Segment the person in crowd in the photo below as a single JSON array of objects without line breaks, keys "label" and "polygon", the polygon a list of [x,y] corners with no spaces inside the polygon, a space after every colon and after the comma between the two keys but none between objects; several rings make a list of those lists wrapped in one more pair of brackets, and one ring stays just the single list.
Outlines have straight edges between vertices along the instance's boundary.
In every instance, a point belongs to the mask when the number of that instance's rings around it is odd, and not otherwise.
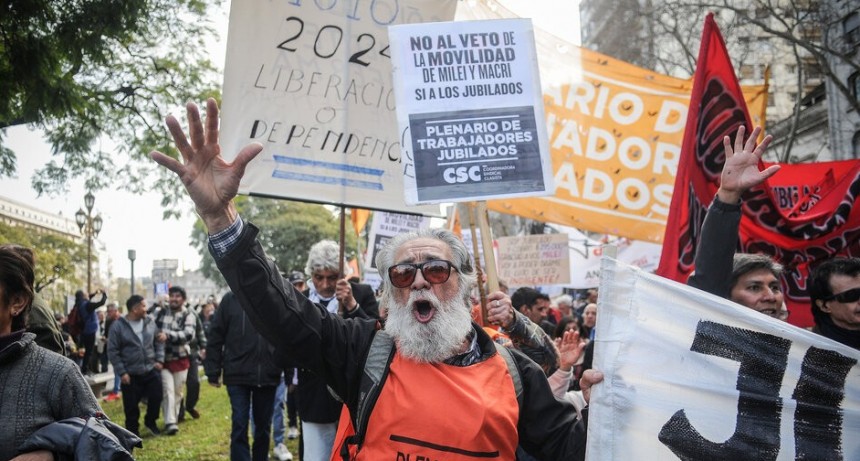
[{"label": "person in crowd", "polygon": [[204,335],[208,338],[208,334],[211,324],[211,320],[213,316],[216,309],[214,300],[209,300],[203,305],[201,309],[200,316],[203,328]]},{"label": "person in crowd", "polygon": [[[109,340],[109,332],[114,322],[121,317],[121,315],[116,302],[111,301],[107,305],[107,310],[104,323],[103,340],[106,347]],[[110,401],[117,400],[120,396],[121,380],[121,375],[114,370],[114,383],[111,392],[110,391],[105,400]],[[105,346],[105,351],[101,354],[100,358],[103,363],[102,368],[103,372],[108,372],[109,355]]]},{"label": "person in crowd", "polygon": [[[97,311],[98,308],[105,304],[106,300],[106,295],[103,290],[99,289],[94,293],[86,296],[83,290],[78,290],[75,294],[75,304],[78,308],[84,320],[83,328],[79,343],[80,347],[84,349],[84,355],[82,360],[81,369],[83,374],[88,375],[92,374],[94,369],[96,350],[96,341],[99,328],[99,321]],[[98,301],[92,301],[99,293],[102,298]]]},{"label": "person in crowd", "polygon": [[155,339],[165,345],[164,361],[161,369],[162,389],[163,387],[162,412],[166,435],[176,435],[180,431],[177,424],[180,404],[183,398],[183,391],[190,366],[190,343],[194,338],[197,322],[186,306],[186,292],[181,286],[171,286],[168,291],[168,307],[159,309],[155,319],[159,331]]},{"label": "person in crowd", "polygon": [[[215,387],[226,385],[231,407],[231,420],[230,461],[267,461],[275,393],[282,370],[273,360],[269,346],[248,318],[233,293],[228,292],[222,299],[212,319],[209,338],[203,363],[208,382]],[[254,415],[253,447],[249,444],[248,435],[250,412]]]},{"label": "person in crowd", "polygon": [[[376,262],[383,279],[383,303],[389,309],[385,333],[379,333],[376,319],[345,319],[295,291],[264,251],[256,237],[259,229],[239,216],[233,203],[245,167],[263,148],[254,143],[241,150],[231,164],[222,160],[218,143],[218,109],[214,99],[208,99],[205,129],[197,106],[189,102],[187,110],[191,136],[190,142],[173,115],[166,121],[185,163],[155,151],[152,159],[176,173],[182,181],[210,235],[210,248],[219,268],[250,319],[278,354],[304,364],[325,381],[356,415],[365,359],[375,337],[391,336],[394,346],[386,376],[369,414],[372,421],[362,436],[357,459],[393,459],[401,452],[441,459],[453,452],[493,453],[501,459],[513,459],[518,441],[526,451],[543,459],[584,459],[586,410],[579,421],[572,406],[554,399],[544,374],[533,362],[515,350],[510,352],[521,378],[523,404],[520,409],[512,381],[498,378],[509,375],[505,359],[483,330],[470,323],[469,292],[476,280],[464,243],[448,230],[432,229],[395,236],[381,249]],[[589,388],[603,377],[593,371],[584,375],[582,382],[587,402]],[[347,291],[346,280],[336,278],[339,291]],[[345,313],[357,306],[344,305]]]},{"label": "person in crowd", "polygon": [[[286,428],[285,419],[286,399],[288,387],[287,379],[291,380],[294,373],[292,367],[281,373],[278,385],[275,392],[272,421],[273,455],[280,461],[288,461],[293,459],[293,455],[289,450],[285,443]],[[291,424],[297,424],[294,420]]]},{"label": "person in crowd", "polygon": [[860,349],[860,258],[835,257],[824,261],[812,269],[807,284],[815,326],[813,331],[823,336],[855,349]]},{"label": "person in crowd", "polygon": [[190,315],[194,316],[195,326],[195,332],[194,336],[190,342],[190,363],[186,383],[186,396],[180,404],[178,419],[180,422],[184,420],[186,411],[193,419],[198,419],[202,416],[196,407],[199,400],[200,390],[199,367],[205,357],[206,352],[207,338],[202,318],[194,309],[188,309]]},{"label": "person in crowd", "polygon": [[528,317],[530,321],[539,326],[551,337],[555,329],[555,325],[547,320],[547,316],[550,305],[549,297],[533,288],[529,287],[521,287],[515,291],[511,297],[511,301],[515,309]]},{"label": "person in crowd", "polygon": [[576,368],[581,368],[586,342],[581,339],[579,330],[566,330],[557,341],[559,356],[559,369],[548,378],[554,396],[560,400],[571,402],[580,418],[587,404],[583,393],[578,386],[579,376]]},{"label": "person in crowd", "polygon": [[78,352],[77,347],[73,339],[66,326],[67,318],[62,312],[55,312],[54,317],[60,329],[60,333],[63,341],[64,355],[74,361],[77,357]]},{"label": "person in crowd", "polygon": [[573,316],[564,316],[559,322],[554,332],[553,338],[556,339],[561,338],[565,332],[570,331],[575,331],[581,334],[581,328],[578,317]]},{"label": "person in crowd", "polygon": [[164,343],[155,340],[158,330],[153,318],[147,315],[147,307],[145,299],[139,295],[132,295],[126,302],[127,313],[125,317],[120,316],[116,321],[112,322],[108,337],[107,353],[116,374],[120,375],[125,426],[128,430],[139,435],[140,402],[145,399],[146,403],[146,412],[144,418],[144,426],[154,435],[160,434],[157,422],[163,397],[163,390],[161,372],[164,361]]},{"label": "person in crowd", "polygon": [[[34,292],[34,298],[29,313],[27,327],[27,331],[36,335],[35,342],[40,346],[62,355],[67,355],[65,347],[65,342],[61,333],[61,328],[59,323],[45,302],[39,294]],[[7,244],[10,249],[17,251],[35,268],[35,255],[32,249],[14,244]]]},{"label": "person in crowd", "polygon": [[[305,271],[310,277],[308,288],[302,293],[310,300],[321,305],[327,312],[347,318],[378,318],[379,309],[377,300],[371,286],[347,281],[341,272],[341,267],[348,268],[345,260],[340,261],[340,249],[336,242],[329,240],[323,240],[313,245],[309,251]],[[337,426],[343,403],[331,395],[325,381],[317,374],[304,367],[298,367],[298,384],[295,392],[302,429],[302,460],[307,461],[329,461],[337,430]]]},{"label": "person in crowd", "polygon": [[754,254],[734,254],[738,241],[738,232],[741,215],[741,199],[748,190],[761,184],[779,170],[778,164],[762,170],[758,169],[761,157],[772,139],[770,135],[764,137],[760,143],[756,143],[762,128],[756,127],[748,138],[744,138],[746,129],[742,125],[737,132],[733,147],[729,136],[724,137],[723,142],[726,159],[721,174],[720,185],[704,219],[694,261],[695,271],[687,280],[688,285],[730,300],[774,318],[783,318],[782,310],[784,298],[779,279],[783,268],[766,255]]},{"label": "person in crowd", "polygon": [[585,335],[584,337],[590,341],[595,338],[596,330],[595,328],[597,320],[597,313],[598,305],[595,303],[589,303],[584,307],[582,315],[582,325]]},{"label": "person in crowd", "polygon": [[298,271],[292,271],[288,278],[289,281],[298,291],[303,292],[307,289],[306,277],[302,272]]},{"label": "person in crowd", "polygon": [[98,328],[96,338],[96,350],[93,359],[93,368],[96,373],[103,373],[107,371],[107,363],[108,363],[106,351],[107,339],[107,333],[105,328],[106,324],[106,314],[105,309],[97,309],[96,314],[98,321]]},{"label": "person in crowd", "polygon": [[559,313],[561,318],[574,316],[573,307],[573,297],[568,294],[563,294],[556,297],[554,301]]},{"label": "person in crowd", "polygon": [[21,452],[20,448],[34,432],[51,423],[73,417],[87,418],[101,411],[97,400],[75,364],[68,359],[35,343],[35,334],[25,331],[34,296],[34,268],[32,259],[23,255],[17,245],[5,244],[0,246],[0,416],[0,459],[16,461],[54,461],[54,454],[48,450]]}]

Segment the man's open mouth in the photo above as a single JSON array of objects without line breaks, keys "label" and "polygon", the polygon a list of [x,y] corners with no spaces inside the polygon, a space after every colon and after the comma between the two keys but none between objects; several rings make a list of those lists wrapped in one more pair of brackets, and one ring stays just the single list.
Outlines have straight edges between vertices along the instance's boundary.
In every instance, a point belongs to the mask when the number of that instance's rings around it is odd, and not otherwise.
[{"label": "man's open mouth", "polygon": [[430,301],[422,300],[414,302],[413,307],[413,311],[416,319],[421,323],[426,323],[430,321],[433,317],[436,309]]}]

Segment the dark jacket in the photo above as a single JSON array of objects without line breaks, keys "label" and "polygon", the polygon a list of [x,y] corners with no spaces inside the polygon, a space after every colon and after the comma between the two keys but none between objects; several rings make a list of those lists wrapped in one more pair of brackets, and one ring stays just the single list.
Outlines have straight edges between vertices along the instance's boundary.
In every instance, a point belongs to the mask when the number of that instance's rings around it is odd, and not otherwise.
[{"label": "dark jacket", "polygon": [[158,329],[153,319],[148,316],[143,319],[143,342],[133,330],[126,317],[121,317],[113,322],[108,337],[107,354],[116,374],[120,376],[127,373],[134,376],[144,375],[153,369],[156,362],[164,363],[164,344],[154,340]]},{"label": "dark jacket", "polygon": [[695,268],[694,273],[686,280],[688,285],[729,300],[731,296],[731,280],[733,269],[733,258],[738,246],[738,231],[741,218],[740,204],[725,204],[715,197],[707,212],[706,216],[703,222],[694,260]]},{"label": "dark jacket", "polygon": [[[364,366],[372,339],[376,332],[377,321],[370,319],[344,319],[327,311],[306,298],[281,276],[278,268],[265,254],[256,237],[259,231],[252,223],[246,223],[240,239],[227,255],[216,259],[219,268],[251,320],[260,332],[275,348],[280,355],[289,357],[318,375],[344,400],[354,415]],[[574,406],[555,400],[543,371],[524,355],[514,350],[513,355],[520,373],[523,386],[523,404],[517,427],[520,444],[530,452],[542,459],[565,460],[584,460],[585,440],[585,425],[577,422]],[[496,354],[494,343],[480,328],[475,331],[483,353]],[[445,411],[444,405],[438,411]]]},{"label": "dark jacket", "polygon": [[51,450],[55,455],[55,461],[91,460],[96,461],[112,461],[135,460],[131,454],[133,447],[142,447],[141,439],[137,436],[112,422],[106,418],[97,416],[85,419],[76,417],[55,422],[42,427],[31,435],[20,448],[21,452],[30,452],[40,450]]},{"label": "dark jacket", "polygon": [[275,365],[269,345],[256,329],[240,306],[233,293],[226,293],[212,317],[206,349],[206,357],[203,363],[207,379],[212,383],[220,382],[223,373],[223,384],[228,385],[267,386],[278,386],[283,368]]},{"label": "dark jacket", "polygon": [[67,355],[67,351],[65,351],[65,342],[61,334],[61,329],[52,312],[45,304],[41,297],[37,293],[34,297],[28,316],[27,327],[27,331],[36,334],[36,343],[40,346],[57,353],[61,355]]}]

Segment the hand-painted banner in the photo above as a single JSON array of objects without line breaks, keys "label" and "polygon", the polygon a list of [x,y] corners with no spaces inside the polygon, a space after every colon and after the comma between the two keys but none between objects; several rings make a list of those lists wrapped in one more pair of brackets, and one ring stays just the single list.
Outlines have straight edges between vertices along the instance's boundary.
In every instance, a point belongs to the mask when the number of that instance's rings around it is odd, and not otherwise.
[{"label": "hand-painted banner", "polygon": [[[813,321],[806,286],[809,268],[818,262],[836,255],[860,256],[860,207],[853,206],[860,195],[860,160],[807,164],[782,164],[780,172],[761,186],[749,191],[743,198],[739,238],[742,253],[766,253],[785,266],[782,282],[791,323],[803,327],[813,326]],[[705,24],[697,74],[697,86],[693,93],[685,140],[660,263],[657,273],[677,281],[685,281],[694,268],[693,263],[704,216],[718,188],[718,182],[724,161],[723,136],[733,137],[741,124],[749,126],[736,78],[721,36],[712,18],[708,17]]]},{"label": "hand-painted banner", "polygon": [[570,270],[570,250],[568,246],[568,236],[564,234],[538,234],[532,235],[509,237],[501,237],[497,239],[498,247],[498,258],[497,262],[499,278],[505,280],[509,286],[568,285],[571,277]]},{"label": "hand-painted banner", "polygon": [[[591,231],[658,243],[662,242],[673,189],[692,84],[692,80],[669,77],[578,47],[536,28],[535,35],[542,80],[555,188],[553,196],[522,199],[489,200],[488,209]],[[512,16],[495,2],[477,1],[467,3],[458,8],[457,19],[493,19]],[[756,124],[764,124],[767,90],[765,86],[744,87],[744,94]]]},{"label": "hand-painted banner", "polygon": [[278,2],[254,0],[233,3],[231,8],[223,93],[222,144],[229,161],[246,144],[253,141],[263,143],[264,151],[248,166],[240,188],[242,193],[375,209],[438,215],[438,207],[407,207],[403,199],[404,164],[401,160],[401,140],[397,130],[387,27],[393,24],[451,20],[457,3],[452,0],[336,0],[324,2],[289,0]]},{"label": "hand-painted banner", "polygon": [[551,173],[541,92],[531,21],[526,19],[400,25],[389,27],[397,105],[398,123],[403,133],[403,157],[407,172],[405,176],[406,202],[420,204],[545,195],[552,190]]},{"label": "hand-painted banner", "polygon": [[860,460],[860,352],[838,343],[712,295],[604,258],[602,269],[593,367],[605,374],[604,382],[594,387],[590,398],[587,461],[647,459],[715,460],[748,459],[784,461],[797,459]]}]

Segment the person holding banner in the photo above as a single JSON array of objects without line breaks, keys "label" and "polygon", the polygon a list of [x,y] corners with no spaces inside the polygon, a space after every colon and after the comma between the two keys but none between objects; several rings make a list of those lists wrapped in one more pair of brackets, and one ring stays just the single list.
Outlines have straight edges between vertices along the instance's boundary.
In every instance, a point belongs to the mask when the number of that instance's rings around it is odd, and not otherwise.
[{"label": "person holding banner", "polygon": [[[262,149],[261,144],[251,144],[242,149],[231,164],[220,157],[218,108],[213,98],[208,100],[205,128],[196,104],[187,104],[190,141],[173,115],[166,120],[184,163],[158,152],[151,153],[153,160],[179,175],[210,235],[210,249],[222,274],[251,320],[279,356],[295,360],[320,375],[356,416],[367,355],[375,339],[390,336],[393,346],[371,410],[366,419],[355,426],[361,432],[352,451],[357,459],[441,459],[461,461],[482,457],[513,460],[518,441],[527,451],[543,459],[584,460],[587,409],[579,421],[572,406],[555,399],[541,369],[519,352],[499,350],[482,329],[470,323],[469,291],[476,279],[464,243],[448,230],[433,229],[395,236],[376,258],[383,285],[382,303],[389,311],[384,335],[378,331],[375,319],[343,319],[307,299],[282,277],[274,262],[266,256],[257,237],[258,228],[242,220],[233,203],[246,166]],[[603,379],[599,372],[584,375],[582,384],[587,402],[590,387]],[[514,360],[521,384],[516,390],[505,357]]]},{"label": "person holding banner", "polygon": [[756,143],[762,128],[757,126],[745,141],[745,126],[739,126],[733,147],[729,136],[724,137],[723,142],[726,159],[722,170],[719,189],[709,208],[703,223],[695,257],[695,271],[688,279],[688,285],[730,300],[775,318],[782,318],[783,295],[779,280],[783,268],[766,255],[734,254],[738,239],[738,232],[741,216],[741,197],[749,190],[760,185],[781,169],[777,164],[759,171],[760,158],[772,140],[772,136],[766,135],[760,143]]}]

